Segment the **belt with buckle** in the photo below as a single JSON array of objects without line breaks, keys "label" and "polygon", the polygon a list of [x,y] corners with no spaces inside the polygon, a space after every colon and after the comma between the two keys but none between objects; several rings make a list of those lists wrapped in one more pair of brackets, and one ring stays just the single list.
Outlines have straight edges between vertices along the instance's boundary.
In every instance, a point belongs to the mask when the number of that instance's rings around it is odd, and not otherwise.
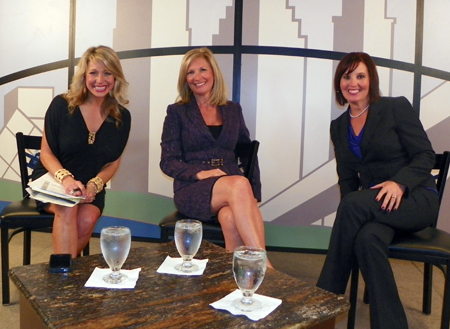
[{"label": "belt with buckle", "polygon": [[224,164],[224,160],[222,159],[212,159],[209,161],[203,161],[204,164],[208,164],[214,167],[216,167],[223,166]]}]

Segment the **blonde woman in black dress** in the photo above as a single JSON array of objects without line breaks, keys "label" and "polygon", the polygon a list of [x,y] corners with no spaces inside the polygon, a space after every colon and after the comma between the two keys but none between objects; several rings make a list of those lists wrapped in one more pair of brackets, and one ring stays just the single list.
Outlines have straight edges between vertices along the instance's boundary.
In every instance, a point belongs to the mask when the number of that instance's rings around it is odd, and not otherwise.
[{"label": "blonde woman in black dress", "polygon": [[75,257],[82,251],[89,241],[96,223],[104,208],[105,196],[105,183],[111,179],[119,166],[122,154],[128,139],[131,121],[130,112],[124,107],[128,102],[125,95],[127,84],[117,55],[110,47],[101,46],[89,48],[80,60],[68,93],[55,97],[47,110],[42,141],[40,160],[31,177],[36,179],[49,171],[65,188],[67,193],[85,198],[80,204],[73,207],[66,207],[49,203],[39,204],[40,208],[55,214],[52,237],[54,253],[67,253]]}]

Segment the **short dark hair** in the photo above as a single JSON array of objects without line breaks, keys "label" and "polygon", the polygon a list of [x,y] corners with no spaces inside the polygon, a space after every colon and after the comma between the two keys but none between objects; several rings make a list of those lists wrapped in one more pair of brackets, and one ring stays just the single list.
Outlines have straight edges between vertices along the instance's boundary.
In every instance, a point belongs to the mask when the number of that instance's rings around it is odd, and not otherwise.
[{"label": "short dark hair", "polygon": [[373,60],[367,53],[361,52],[352,52],[345,55],[340,61],[336,69],[334,80],[334,85],[336,101],[339,105],[344,105],[348,102],[342,94],[340,87],[340,82],[343,75],[353,72],[361,62],[365,64],[368,70],[369,77],[370,81],[369,90],[369,100],[371,104],[381,98],[381,94],[379,88],[379,79],[375,62]]}]

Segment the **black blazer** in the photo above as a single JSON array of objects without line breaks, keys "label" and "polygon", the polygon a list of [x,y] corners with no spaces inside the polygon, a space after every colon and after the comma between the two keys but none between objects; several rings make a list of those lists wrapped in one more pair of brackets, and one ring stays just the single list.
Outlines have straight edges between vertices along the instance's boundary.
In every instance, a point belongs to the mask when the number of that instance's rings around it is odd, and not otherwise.
[{"label": "black blazer", "polygon": [[341,197],[352,191],[369,188],[371,185],[390,180],[406,186],[404,198],[408,196],[408,192],[419,186],[432,188],[436,188],[435,181],[430,173],[435,161],[435,155],[430,142],[417,114],[405,97],[382,97],[380,101],[371,104],[364,130],[364,134],[361,143],[362,161],[350,149],[347,137],[350,121],[349,115],[347,111],[331,122],[330,132],[335,152]]}]

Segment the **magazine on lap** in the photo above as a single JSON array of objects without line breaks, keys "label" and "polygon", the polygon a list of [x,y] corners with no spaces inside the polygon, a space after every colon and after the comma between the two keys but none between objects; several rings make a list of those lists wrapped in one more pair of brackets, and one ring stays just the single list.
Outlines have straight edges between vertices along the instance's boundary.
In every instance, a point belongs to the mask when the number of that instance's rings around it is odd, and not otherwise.
[{"label": "magazine on lap", "polygon": [[65,189],[63,185],[56,181],[52,175],[48,172],[36,180],[32,181],[27,185],[30,186],[26,189],[29,194],[31,198],[43,202],[56,204],[64,206],[72,207],[85,198],[81,196],[78,197],[71,195],[65,193]]}]

